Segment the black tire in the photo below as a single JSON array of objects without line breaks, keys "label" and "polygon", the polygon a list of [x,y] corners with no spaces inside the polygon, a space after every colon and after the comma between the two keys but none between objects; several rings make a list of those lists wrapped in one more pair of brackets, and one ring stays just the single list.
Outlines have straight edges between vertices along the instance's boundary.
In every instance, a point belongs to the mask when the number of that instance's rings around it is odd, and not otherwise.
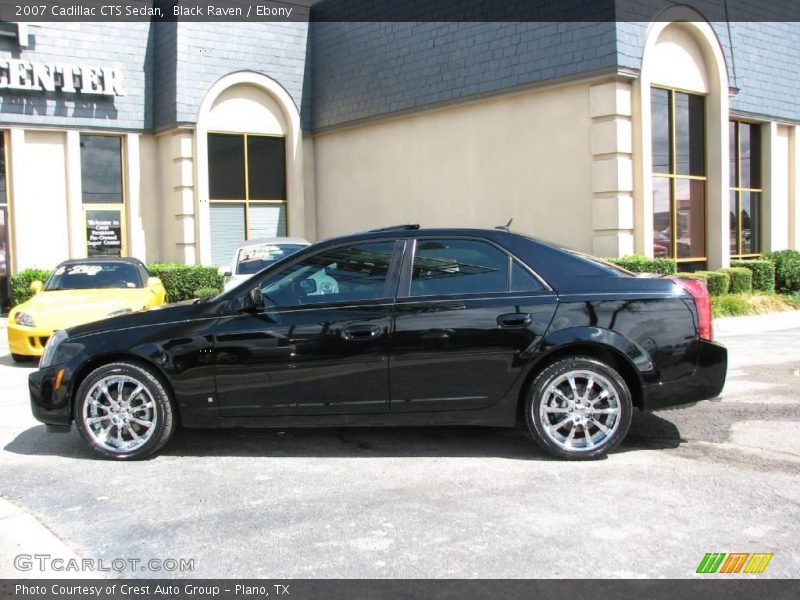
[{"label": "black tire", "polygon": [[[78,430],[89,445],[97,452],[107,458],[118,460],[140,460],[152,455],[161,449],[174,433],[177,418],[173,402],[166,387],[154,371],[141,365],[125,362],[115,362],[98,367],[87,376],[80,386],[74,400],[74,418]],[[85,408],[90,399],[89,394],[98,383],[109,378],[124,376],[127,385],[141,385],[150,398],[143,396],[141,392],[134,398],[143,399],[139,406],[149,402],[152,397],[153,413],[146,413],[154,422],[152,434],[148,429],[140,429],[139,433],[147,432],[147,440],[139,446],[132,449],[125,448],[115,449],[99,441],[96,430],[91,430],[91,426],[86,420]],[[118,427],[117,434],[127,435]],[[141,417],[143,412],[135,414]]]},{"label": "black tire", "polygon": [[[603,457],[617,446],[625,437],[630,426],[633,410],[630,390],[624,380],[616,370],[607,364],[596,359],[584,356],[559,359],[545,368],[535,377],[528,390],[525,400],[525,414],[529,432],[540,447],[554,457],[571,460],[589,460]],[[558,389],[565,398],[561,399],[549,390],[565,376],[568,380]],[[574,395],[569,379],[570,373],[578,394]],[[609,393],[607,401],[600,398],[606,388]],[[543,409],[551,409],[555,414],[542,414]],[[590,384],[587,375],[592,377],[591,389],[586,393]],[[555,411],[564,411],[563,420]],[[612,414],[594,413],[601,410]],[[543,408],[542,402],[551,402]],[[568,440],[570,432],[575,438]],[[567,423],[559,429],[559,423]]]},{"label": "black tire", "polygon": [[33,362],[38,359],[38,357],[13,353],[11,353],[12,360],[17,363],[28,363]]}]

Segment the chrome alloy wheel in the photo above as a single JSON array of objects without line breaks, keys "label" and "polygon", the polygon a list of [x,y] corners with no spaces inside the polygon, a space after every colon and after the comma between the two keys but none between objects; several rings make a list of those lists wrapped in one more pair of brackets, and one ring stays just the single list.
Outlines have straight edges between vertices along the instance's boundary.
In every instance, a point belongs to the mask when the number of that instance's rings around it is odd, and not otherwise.
[{"label": "chrome alloy wheel", "polygon": [[154,398],[144,385],[132,377],[125,375],[109,375],[95,383],[89,391],[84,402],[82,418],[86,431],[96,444],[109,452],[120,453],[135,451],[146,443],[152,436],[156,428],[158,417]]},{"label": "chrome alloy wheel", "polygon": [[608,379],[596,372],[580,370],[571,370],[557,377],[546,388],[542,401],[539,405],[539,415],[545,433],[556,445],[565,450],[575,452],[586,452],[598,449],[607,444],[619,427],[620,423],[621,404],[615,388]]}]

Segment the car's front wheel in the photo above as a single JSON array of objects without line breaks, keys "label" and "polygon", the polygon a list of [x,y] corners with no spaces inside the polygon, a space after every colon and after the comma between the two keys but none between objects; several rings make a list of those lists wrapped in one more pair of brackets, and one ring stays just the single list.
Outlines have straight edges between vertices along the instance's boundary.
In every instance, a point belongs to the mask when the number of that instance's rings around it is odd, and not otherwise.
[{"label": "car's front wheel", "polygon": [[79,388],[75,401],[75,419],[77,427],[84,439],[98,452],[104,456],[120,460],[135,460],[144,458],[156,452],[168,441],[175,429],[175,412],[168,392],[154,372],[140,365],[126,362],[114,362],[100,367],[91,372]]},{"label": "car's front wheel", "polygon": [[557,361],[542,370],[533,381],[528,393],[526,405],[527,424],[534,439],[548,453],[559,458],[578,460],[601,457],[618,445],[627,433],[632,418],[632,404],[630,390],[621,375],[608,364],[589,357],[569,357]]}]

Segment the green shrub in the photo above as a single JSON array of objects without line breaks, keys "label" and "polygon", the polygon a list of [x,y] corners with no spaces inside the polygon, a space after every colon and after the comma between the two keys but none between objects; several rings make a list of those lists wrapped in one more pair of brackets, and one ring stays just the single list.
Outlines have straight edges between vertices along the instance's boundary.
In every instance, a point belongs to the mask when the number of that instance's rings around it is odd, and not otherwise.
[{"label": "green shrub", "polygon": [[667,275],[671,275],[677,273],[677,264],[674,259],[658,258],[654,259],[641,255],[631,255],[619,258],[607,258],[606,261],[635,273],[653,273]]},{"label": "green shrub", "polygon": [[194,291],[193,298],[207,298],[215,296],[219,294],[223,291],[221,287],[220,288],[208,287],[199,288]]},{"label": "green shrub", "polygon": [[741,267],[730,267],[732,268],[720,269],[719,271],[729,274],[730,280],[729,293],[732,294],[751,293],[753,291],[752,278],[752,273],[749,269]]},{"label": "green shrub", "polygon": [[774,291],[775,287],[775,263],[770,260],[740,260],[731,262],[731,266],[749,269],[752,273],[752,287],[754,292],[765,292],[770,293]]},{"label": "green shrub", "polygon": [[715,296],[712,301],[712,311],[714,317],[738,316],[743,315],[750,314],[750,306],[747,297],[743,295],[733,295],[728,294],[720,296]]},{"label": "green shrub", "polygon": [[795,293],[800,292],[800,259],[791,259],[783,262],[781,266],[776,272],[776,276],[780,290],[784,293]]},{"label": "green shrub", "polygon": [[762,257],[775,263],[776,287],[778,291],[785,293],[791,293],[800,291],[800,251],[792,250],[785,250],[775,252],[765,253]]},{"label": "green shrub", "polygon": [[785,301],[796,310],[800,310],[800,293],[795,293],[793,294],[789,294],[784,297]]},{"label": "green shrub", "polygon": [[706,280],[708,291],[711,296],[720,296],[728,293],[730,286],[730,277],[728,273],[719,271],[700,271],[692,273],[681,273],[681,277],[685,277]]},{"label": "green shrub", "polygon": [[206,289],[223,290],[223,280],[216,267],[192,265],[187,265],[176,263],[158,263],[147,266],[151,276],[160,278],[165,288],[169,302],[175,302],[194,298],[197,291]]},{"label": "green shrub", "polygon": [[11,294],[11,306],[23,303],[32,297],[33,293],[30,288],[31,282],[38,280],[44,283],[51,273],[51,271],[40,269],[30,268],[22,271],[11,276],[10,280]]}]

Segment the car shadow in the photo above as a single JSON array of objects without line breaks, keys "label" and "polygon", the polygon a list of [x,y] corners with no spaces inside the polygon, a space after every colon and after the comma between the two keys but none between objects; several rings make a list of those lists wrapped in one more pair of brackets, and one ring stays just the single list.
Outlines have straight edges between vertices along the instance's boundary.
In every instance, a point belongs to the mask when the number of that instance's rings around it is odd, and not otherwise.
[{"label": "car shadow", "polygon": [[8,354],[0,356],[0,365],[21,368],[34,369],[38,368],[38,360],[33,360],[19,363],[13,360],[11,354]]},{"label": "car shadow", "polygon": [[[337,428],[255,429],[213,429],[207,430],[179,429],[160,455],[177,457],[317,457],[321,458],[362,457],[490,457],[517,460],[554,460],[537,447],[523,430],[459,426],[453,427]],[[14,454],[57,456],[81,459],[101,459],[87,445],[74,428],[69,434],[49,434],[42,425],[23,431],[3,449]],[[677,427],[672,423],[651,413],[640,413],[636,411],[629,433],[615,453],[628,452],[646,449],[669,449],[678,447],[682,441]]]}]

